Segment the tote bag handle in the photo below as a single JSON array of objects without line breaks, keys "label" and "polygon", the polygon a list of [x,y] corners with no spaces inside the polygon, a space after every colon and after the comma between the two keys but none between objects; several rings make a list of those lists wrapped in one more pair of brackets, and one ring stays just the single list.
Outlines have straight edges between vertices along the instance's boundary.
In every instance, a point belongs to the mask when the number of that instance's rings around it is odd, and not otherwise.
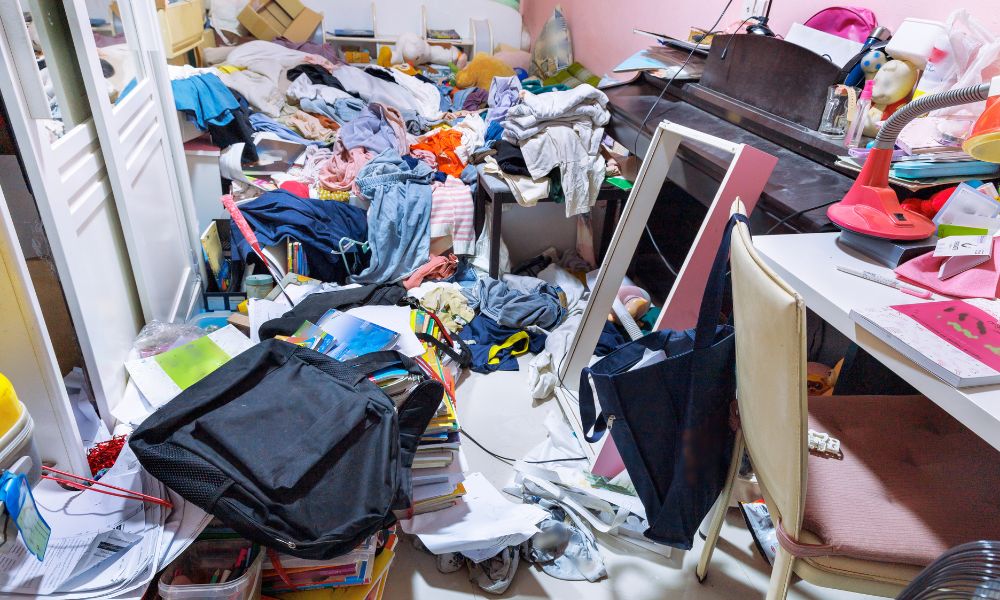
[{"label": "tote bag handle", "polygon": [[[748,218],[741,214],[733,214],[727,224],[711,269],[702,300],[695,332],[694,349],[705,349],[713,344],[724,297],[726,277],[726,269],[729,259],[732,231],[738,221],[749,224]],[[594,387],[604,387],[607,378],[593,378],[590,366],[582,370],[579,391],[579,407],[585,438],[590,444],[600,440],[607,429],[607,418],[602,414],[597,414],[594,398]],[[614,391],[597,389],[598,395]]]}]

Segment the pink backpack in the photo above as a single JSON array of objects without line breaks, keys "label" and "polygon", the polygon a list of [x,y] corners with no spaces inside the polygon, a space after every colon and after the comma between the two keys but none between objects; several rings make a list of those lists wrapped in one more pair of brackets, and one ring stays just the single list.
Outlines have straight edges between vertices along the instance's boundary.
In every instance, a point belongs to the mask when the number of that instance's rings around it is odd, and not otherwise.
[{"label": "pink backpack", "polygon": [[871,32],[879,24],[875,15],[870,9],[859,7],[829,7],[818,12],[803,24],[809,27],[841,37],[863,43],[869,36]]}]

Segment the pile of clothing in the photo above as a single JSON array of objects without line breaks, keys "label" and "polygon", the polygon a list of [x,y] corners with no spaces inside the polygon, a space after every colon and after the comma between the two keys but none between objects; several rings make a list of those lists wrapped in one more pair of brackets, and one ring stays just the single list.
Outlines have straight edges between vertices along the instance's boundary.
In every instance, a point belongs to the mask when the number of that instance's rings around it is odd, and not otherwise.
[{"label": "pile of clothing", "polygon": [[[294,239],[306,248],[305,258],[338,283],[392,283],[451,275],[455,262],[438,262],[450,252],[461,258],[485,253],[474,227],[474,201],[480,170],[497,173],[507,179],[519,201],[528,206],[545,197],[565,198],[567,217],[584,213],[593,205],[606,172],[599,150],[608,116],[606,95],[587,84],[538,93],[527,91],[518,75],[480,75],[461,84],[450,69],[431,66],[423,69],[349,65],[332,56],[311,53],[258,39],[238,46],[205,50],[208,68],[170,67],[176,106],[221,148],[243,142],[242,159],[246,169],[257,160],[255,143],[262,135],[306,146],[304,159],[284,173],[233,183],[237,201],[280,189],[307,200],[340,201],[364,212],[367,224],[363,231],[338,222],[314,228],[339,231],[338,237],[318,244],[309,233]],[[279,222],[288,212],[287,197],[272,197],[251,207],[257,214],[261,205],[275,208],[271,215],[255,214],[262,221]],[[491,287],[470,300],[474,306],[495,318],[501,316],[485,298],[509,298]],[[552,309],[543,326],[552,326],[561,316]],[[341,211],[323,210],[324,217],[339,219]],[[347,261],[347,248],[366,254]]]}]

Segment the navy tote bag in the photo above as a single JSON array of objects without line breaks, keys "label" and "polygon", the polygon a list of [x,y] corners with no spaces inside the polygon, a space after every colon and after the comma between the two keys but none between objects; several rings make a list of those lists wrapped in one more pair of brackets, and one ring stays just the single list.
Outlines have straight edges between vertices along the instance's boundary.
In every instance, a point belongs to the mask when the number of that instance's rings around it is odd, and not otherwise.
[{"label": "navy tote bag", "polygon": [[[707,284],[695,330],[654,332],[625,345],[581,372],[580,411],[587,442],[597,442],[609,431],[647,513],[649,527],[644,535],[653,541],[686,550],[691,548],[694,534],[723,488],[735,437],[729,417],[736,390],[734,327],[718,323],[724,297],[731,231],[737,220],[746,221],[745,217],[737,214],[728,223]],[[630,371],[643,357],[645,352],[664,350],[666,360]],[[596,412],[594,394],[602,407],[600,415]]]}]

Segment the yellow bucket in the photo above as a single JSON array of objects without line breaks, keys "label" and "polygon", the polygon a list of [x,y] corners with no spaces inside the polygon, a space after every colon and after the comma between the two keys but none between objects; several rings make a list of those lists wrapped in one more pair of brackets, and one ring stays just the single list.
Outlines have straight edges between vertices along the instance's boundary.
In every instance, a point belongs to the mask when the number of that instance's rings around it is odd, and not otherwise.
[{"label": "yellow bucket", "polygon": [[24,410],[23,404],[19,400],[10,381],[2,374],[0,374],[0,437],[4,436],[19,420]]}]

